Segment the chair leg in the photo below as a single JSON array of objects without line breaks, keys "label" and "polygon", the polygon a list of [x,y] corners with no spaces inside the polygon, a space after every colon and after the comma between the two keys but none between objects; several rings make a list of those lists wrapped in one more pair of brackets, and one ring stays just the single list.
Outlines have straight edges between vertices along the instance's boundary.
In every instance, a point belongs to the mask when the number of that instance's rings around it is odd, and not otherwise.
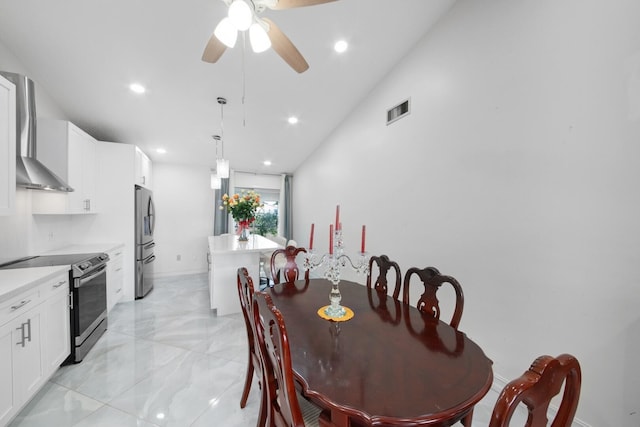
[{"label": "chair leg", "polygon": [[467,415],[461,420],[462,424],[466,427],[471,427],[472,424],[473,410],[472,408]]},{"label": "chair leg", "polygon": [[268,402],[267,389],[264,385],[261,388],[261,399],[259,415],[257,427],[268,427]]},{"label": "chair leg", "polygon": [[253,365],[251,352],[249,352],[248,365],[246,377],[243,391],[240,403],[240,407],[243,408],[246,406],[247,401],[253,379],[254,369]]}]

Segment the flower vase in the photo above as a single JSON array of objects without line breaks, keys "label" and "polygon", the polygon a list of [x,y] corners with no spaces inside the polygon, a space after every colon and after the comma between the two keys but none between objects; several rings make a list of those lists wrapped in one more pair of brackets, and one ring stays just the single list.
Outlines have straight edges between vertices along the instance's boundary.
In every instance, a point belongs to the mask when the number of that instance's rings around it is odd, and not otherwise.
[{"label": "flower vase", "polygon": [[248,241],[249,239],[250,234],[249,225],[249,221],[245,220],[239,222],[239,236],[238,240],[244,242]]}]

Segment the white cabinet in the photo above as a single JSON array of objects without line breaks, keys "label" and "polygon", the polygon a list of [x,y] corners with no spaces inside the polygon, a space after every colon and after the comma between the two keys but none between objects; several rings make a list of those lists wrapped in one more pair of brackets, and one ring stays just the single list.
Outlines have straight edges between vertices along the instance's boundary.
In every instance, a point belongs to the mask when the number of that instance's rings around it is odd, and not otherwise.
[{"label": "white cabinet", "polygon": [[69,184],[75,191],[68,193],[43,192],[33,193],[33,213],[40,214],[90,214],[98,212],[96,192],[96,185],[98,170],[96,151],[97,140],[68,121],[41,119],[38,122],[38,159]]},{"label": "white cabinet", "polygon": [[136,184],[147,188],[152,190],[152,163],[148,156],[143,152],[140,148],[136,147],[135,172],[135,182]]},{"label": "white cabinet", "polygon": [[118,246],[120,247],[115,248],[108,252],[109,260],[107,263],[107,311],[110,312],[115,305],[122,300],[124,294],[123,290],[124,284],[123,257],[124,245]]},{"label": "white cabinet", "polygon": [[70,354],[70,312],[69,308],[70,300],[70,292],[68,274],[49,282],[43,289],[43,299],[45,300],[43,304],[43,354],[42,352],[44,374],[48,377],[53,374]]},{"label": "white cabinet", "polygon": [[68,273],[64,272],[39,286],[17,296],[0,305],[0,380],[0,425],[6,425],[37,392],[70,353],[69,315],[68,296],[69,290]]},{"label": "white cabinet", "polygon": [[10,215],[14,213],[14,208],[16,187],[16,104],[15,85],[0,75],[0,215]]}]

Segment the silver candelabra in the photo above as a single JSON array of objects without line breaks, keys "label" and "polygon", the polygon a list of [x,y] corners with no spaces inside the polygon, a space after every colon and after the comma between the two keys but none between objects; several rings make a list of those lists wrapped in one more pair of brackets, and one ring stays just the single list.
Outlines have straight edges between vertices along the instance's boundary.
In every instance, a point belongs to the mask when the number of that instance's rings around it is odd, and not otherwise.
[{"label": "silver candelabra", "polygon": [[355,262],[350,257],[344,253],[344,246],[342,233],[342,229],[336,229],[334,233],[333,250],[334,251],[320,255],[311,248],[304,256],[303,269],[311,271],[322,266],[326,267],[324,271],[324,278],[332,282],[332,288],[329,295],[330,305],[325,309],[325,313],[328,317],[335,318],[340,318],[344,316],[346,312],[344,308],[340,305],[341,299],[341,294],[339,288],[342,269],[349,266],[358,274],[369,275],[368,257],[366,252],[360,252]]}]

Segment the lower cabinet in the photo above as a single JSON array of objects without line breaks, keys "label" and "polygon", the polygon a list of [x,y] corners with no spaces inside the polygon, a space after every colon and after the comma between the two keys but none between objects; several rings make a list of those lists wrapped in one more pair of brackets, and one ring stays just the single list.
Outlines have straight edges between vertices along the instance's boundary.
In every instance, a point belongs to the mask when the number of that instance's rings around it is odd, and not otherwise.
[{"label": "lower cabinet", "polygon": [[48,377],[55,372],[70,354],[70,315],[69,304],[70,302],[68,277],[63,280],[57,280],[50,284],[50,297],[46,299],[43,305],[43,353],[42,351],[44,373]]},{"label": "lower cabinet", "polygon": [[123,289],[124,283],[123,258],[124,244],[108,252],[109,260],[107,263],[107,311],[110,312],[116,304],[122,300],[124,294]]},{"label": "lower cabinet", "polygon": [[66,273],[48,281],[37,288],[15,298],[0,307],[0,381],[0,425],[6,425],[37,392],[70,353],[69,316],[68,296],[69,290],[68,274]]}]

